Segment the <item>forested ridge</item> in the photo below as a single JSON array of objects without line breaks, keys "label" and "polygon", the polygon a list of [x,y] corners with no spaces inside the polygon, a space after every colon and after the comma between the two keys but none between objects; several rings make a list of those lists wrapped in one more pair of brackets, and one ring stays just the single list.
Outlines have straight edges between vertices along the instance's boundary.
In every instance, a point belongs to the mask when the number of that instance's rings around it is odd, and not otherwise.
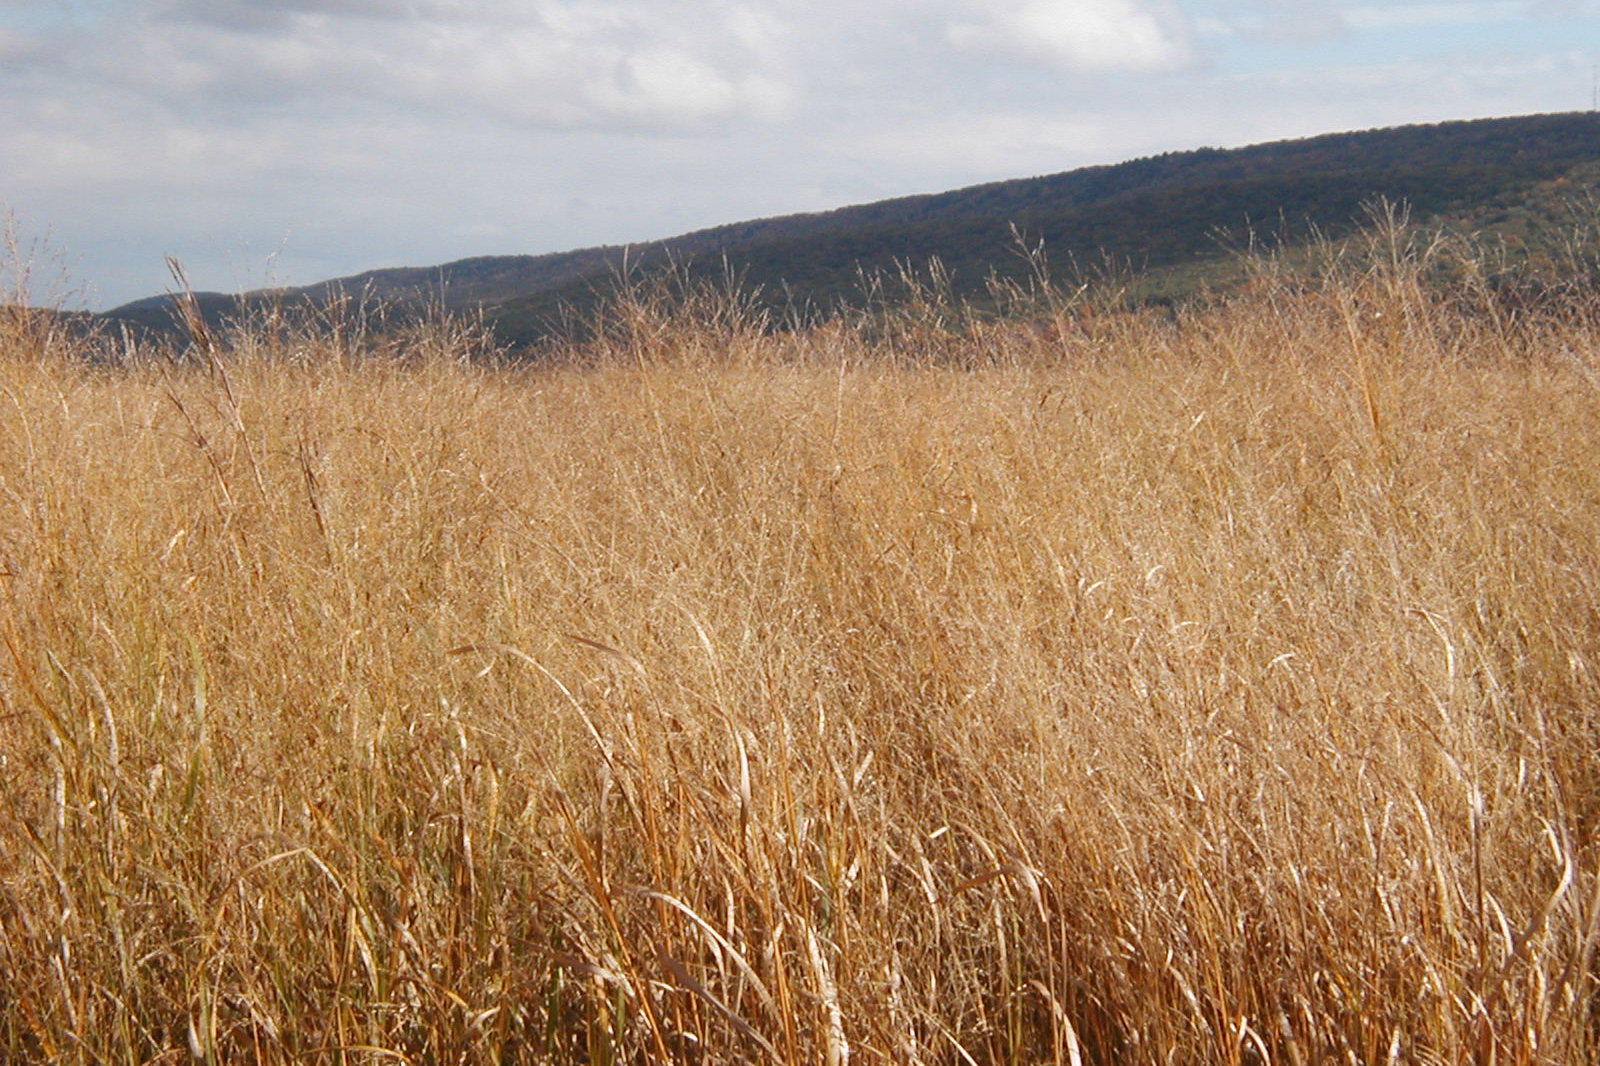
[{"label": "forested ridge", "polygon": [[[1402,204],[1415,221],[1509,237],[1516,254],[1550,257],[1553,231],[1565,230],[1600,178],[1600,113],[1577,112],[1340,133],[1228,150],[1208,148],[813,213],[738,222],[659,241],[528,256],[484,256],[431,267],[383,269],[298,289],[246,295],[244,305],[325,300],[333,290],[393,304],[480,310],[505,344],[516,346],[538,340],[567,314],[590,312],[625,269],[647,272],[671,262],[686,277],[731,277],[777,312],[823,314],[864,299],[866,282],[939,263],[954,298],[983,301],[996,278],[1020,277],[1037,268],[1020,247],[1045,248],[1056,270],[1111,268],[1156,279],[1147,289],[1162,298],[1181,298],[1219,278],[1237,246],[1261,238],[1291,246],[1310,237],[1335,240],[1363,224],[1374,202]],[[157,296],[108,312],[111,321],[159,328],[171,321],[169,297]],[[218,320],[238,309],[242,298],[200,293],[199,307]]]}]

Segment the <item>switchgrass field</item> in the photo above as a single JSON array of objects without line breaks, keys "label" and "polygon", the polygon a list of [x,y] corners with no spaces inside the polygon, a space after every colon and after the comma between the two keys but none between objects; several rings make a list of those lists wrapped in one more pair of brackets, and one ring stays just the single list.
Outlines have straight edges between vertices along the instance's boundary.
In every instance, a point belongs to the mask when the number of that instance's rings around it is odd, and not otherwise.
[{"label": "switchgrass field", "polygon": [[13,310],[0,337],[0,1060],[78,1063],[537,1063],[1582,1064],[1600,1059],[1600,302],[1511,313],[1469,278],[1440,290],[1415,245],[1388,243],[1307,283],[1278,277],[1177,315],[1046,301],[1040,314],[979,322],[921,312],[776,333],[731,301],[622,299],[596,335],[527,366],[493,361],[471,328],[435,323],[398,340],[334,328],[203,331],[181,360],[116,339],[72,341],[39,316]]}]

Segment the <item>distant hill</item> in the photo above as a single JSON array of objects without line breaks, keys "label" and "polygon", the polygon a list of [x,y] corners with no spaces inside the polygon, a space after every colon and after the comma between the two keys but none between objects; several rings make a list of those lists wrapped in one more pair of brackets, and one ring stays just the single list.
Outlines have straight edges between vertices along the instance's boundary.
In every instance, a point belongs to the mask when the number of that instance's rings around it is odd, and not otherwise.
[{"label": "distant hill", "polygon": [[[646,268],[672,260],[690,276],[720,276],[728,269],[770,301],[826,310],[861,298],[861,277],[938,259],[950,273],[956,295],[981,299],[991,275],[1020,275],[1028,269],[1016,247],[1015,232],[1044,243],[1054,264],[1113,262],[1168,277],[1177,296],[1229,254],[1220,235],[1260,231],[1293,243],[1314,231],[1336,238],[1361,224],[1365,205],[1380,197],[1408,204],[1414,218],[1486,228],[1515,223],[1531,233],[1564,197],[1600,188],[1600,114],[1585,112],[1470,121],[1327,135],[1229,150],[1205,149],[811,213],[736,223],[625,248],[599,247],[544,255],[471,258],[434,267],[384,269],[246,300],[320,300],[335,288],[402,303],[442,304],[453,309],[480,308],[507,345],[527,344],[546,333],[565,307],[582,311],[607,289],[625,261]],[[109,320],[157,326],[170,317],[170,299],[157,296],[106,313]],[[205,293],[201,302],[207,314],[221,314],[238,300]]]}]

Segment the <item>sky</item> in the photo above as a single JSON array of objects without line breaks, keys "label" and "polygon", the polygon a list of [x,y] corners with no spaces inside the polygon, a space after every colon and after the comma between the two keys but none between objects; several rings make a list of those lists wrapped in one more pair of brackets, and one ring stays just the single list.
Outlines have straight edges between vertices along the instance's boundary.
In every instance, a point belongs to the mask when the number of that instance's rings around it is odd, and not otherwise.
[{"label": "sky", "polygon": [[98,310],[171,289],[164,257],[178,257],[196,288],[229,292],[313,282],[385,266],[428,266],[475,255],[524,254],[651,240],[726,222],[828,208],[1206,146],[1229,147],[1331,131],[1591,108],[1600,58],[1600,0],[1477,0],[1381,3],[1328,0],[0,0],[0,207],[35,301]]}]

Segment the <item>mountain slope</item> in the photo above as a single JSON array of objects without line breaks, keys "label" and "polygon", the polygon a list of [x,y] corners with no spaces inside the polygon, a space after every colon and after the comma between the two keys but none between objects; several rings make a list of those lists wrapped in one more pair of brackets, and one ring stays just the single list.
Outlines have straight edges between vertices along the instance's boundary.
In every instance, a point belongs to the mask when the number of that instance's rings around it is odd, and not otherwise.
[{"label": "mountain slope", "polygon": [[[1204,149],[833,210],[730,224],[632,247],[600,247],[536,256],[478,257],[434,267],[383,269],[296,290],[282,297],[321,299],[335,287],[393,301],[442,302],[450,308],[481,307],[506,342],[519,345],[540,337],[563,306],[590,306],[626,261],[645,266],[673,261],[691,275],[716,276],[729,269],[771,299],[827,308],[860,297],[860,275],[938,259],[950,270],[957,295],[980,296],[991,273],[1022,273],[1013,229],[1045,243],[1054,262],[1112,260],[1143,270],[1182,268],[1222,256],[1218,235],[1260,228],[1292,241],[1313,229],[1335,237],[1360,222],[1363,206],[1379,196],[1408,203],[1418,218],[1481,217],[1485,203],[1511,204],[1586,164],[1600,162],[1600,114],[1586,112],[1450,123],[1328,135],[1230,150]],[[109,314],[148,322],[155,307],[143,301]]]}]

